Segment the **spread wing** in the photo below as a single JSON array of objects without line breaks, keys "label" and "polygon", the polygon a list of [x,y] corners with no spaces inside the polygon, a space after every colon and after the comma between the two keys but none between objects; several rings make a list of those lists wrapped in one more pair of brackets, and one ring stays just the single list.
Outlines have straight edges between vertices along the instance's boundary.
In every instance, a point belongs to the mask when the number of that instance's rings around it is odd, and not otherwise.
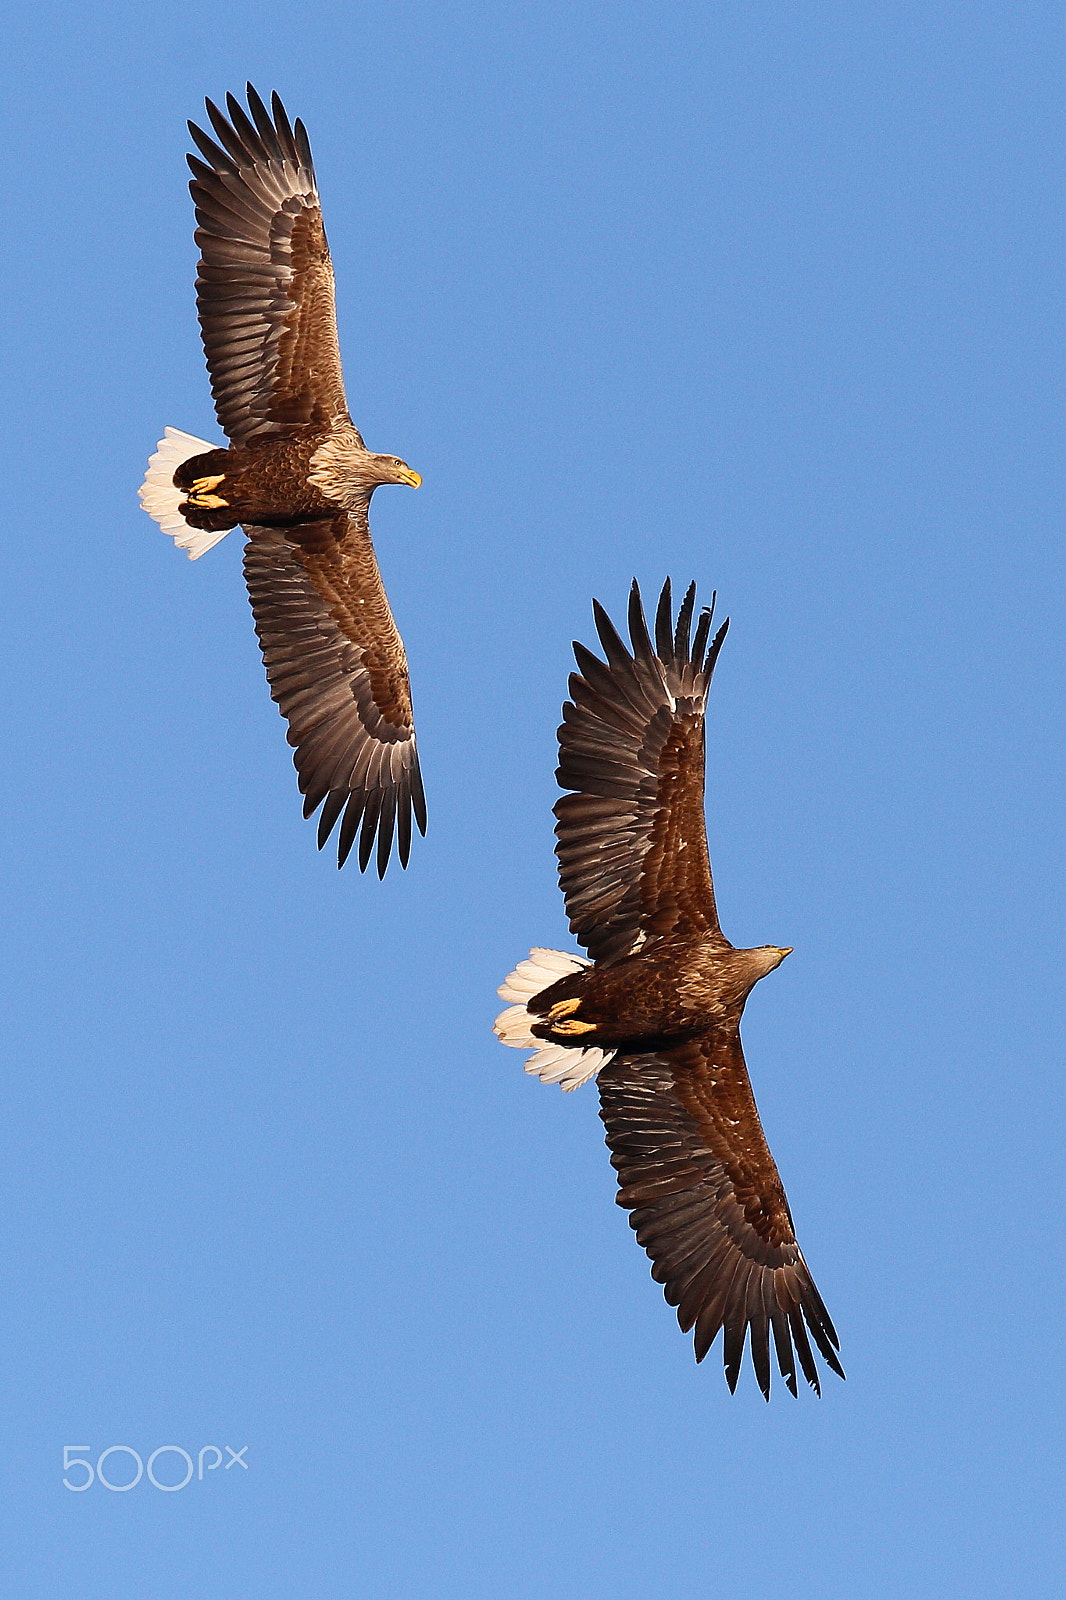
[{"label": "spread wing", "polygon": [[709,864],[704,813],[704,709],[714,666],[729,623],[724,623],[708,646],[713,607],[702,610],[690,645],[695,585],[688,589],[674,625],[668,579],[657,604],[653,647],[635,581],[629,603],[630,652],[597,602],[593,606],[606,663],[577,642],[574,647],[579,672],[571,674],[559,735],[560,761],[556,779],[569,791],[555,806],[559,876],[573,933],[596,962],[629,954],[651,934],[690,933],[720,934]]},{"label": "spread wing", "polygon": [[794,1349],[807,1382],[820,1394],[819,1377],[807,1330],[830,1369],[844,1377],[837,1355],[839,1340],[796,1241],[784,1189],[763,1134],[735,1027],[653,1055],[618,1057],[599,1073],[601,1116],[620,1186],[617,1202],[630,1211],[630,1223],[652,1261],[652,1276],[661,1284],[684,1332],[694,1328],[695,1359],[701,1361],[722,1328],[726,1381],[734,1391],[749,1328],[751,1360],[763,1395],[769,1399],[771,1333],[781,1374],[794,1396],[797,1388]]},{"label": "spread wing", "polygon": [[251,85],[247,88],[252,121],[232,95],[227,96],[228,119],[208,100],[207,111],[219,144],[190,122],[190,132],[205,160],[189,155],[201,258],[197,278],[197,306],[218,421],[233,444],[307,425],[325,429],[348,418],[336,331],[333,273],[324,232],[310,149],[301,121],[291,127],[278,95],[272,98],[273,120]]},{"label": "spread wing", "polygon": [[286,531],[250,526],[244,561],[246,579],[271,692],[287,721],[307,817],[324,801],[317,840],[321,849],[342,812],[337,861],[342,866],[359,833],[359,865],[364,871],[376,844],[377,873],[384,875],[395,829],[401,865],[408,864],[412,814],[424,835],[426,810],[415,740],[406,655],[385,594],[364,515],[352,514]]}]

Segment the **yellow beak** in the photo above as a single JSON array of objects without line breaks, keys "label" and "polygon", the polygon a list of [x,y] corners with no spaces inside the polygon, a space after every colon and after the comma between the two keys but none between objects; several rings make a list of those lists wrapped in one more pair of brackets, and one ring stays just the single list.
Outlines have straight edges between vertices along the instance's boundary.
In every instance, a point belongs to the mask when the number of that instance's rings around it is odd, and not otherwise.
[{"label": "yellow beak", "polygon": [[418,488],[422,484],[422,479],[420,474],[410,469],[407,469],[397,474],[397,481],[415,488]]}]

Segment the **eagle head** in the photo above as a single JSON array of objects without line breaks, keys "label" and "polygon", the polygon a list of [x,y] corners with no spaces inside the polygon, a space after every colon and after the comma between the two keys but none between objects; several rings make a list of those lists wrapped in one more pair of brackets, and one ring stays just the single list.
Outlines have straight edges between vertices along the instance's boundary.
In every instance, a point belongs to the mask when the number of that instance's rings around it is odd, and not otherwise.
[{"label": "eagle head", "polygon": [[375,484],[396,483],[403,484],[416,488],[420,486],[422,481],[420,474],[413,470],[401,459],[392,455],[372,455],[369,460],[375,474],[374,479]]}]

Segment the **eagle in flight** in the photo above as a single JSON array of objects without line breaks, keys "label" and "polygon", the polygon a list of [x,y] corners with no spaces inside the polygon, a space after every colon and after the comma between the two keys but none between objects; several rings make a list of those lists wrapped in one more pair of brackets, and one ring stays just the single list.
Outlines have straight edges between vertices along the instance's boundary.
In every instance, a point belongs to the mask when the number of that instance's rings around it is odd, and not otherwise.
[{"label": "eagle in flight", "polygon": [[597,602],[593,608],[605,662],[579,643],[559,735],[558,783],[568,792],[555,806],[559,875],[572,931],[589,958],[535,948],[497,992],[511,1003],[494,1028],[504,1044],[534,1050],[525,1071],[570,1091],[596,1076],[606,1137],[620,1186],[617,1196],[685,1333],[693,1329],[697,1362],[722,1330],[725,1379],[735,1391],[746,1339],[760,1389],[769,1399],[772,1339],[780,1372],[793,1396],[797,1392],[796,1363],[815,1392],[821,1392],[811,1339],[828,1366],[843,1378],[837,1336],[795,1237],[789,1205],[762,1130],[741,1047],[739,1022],[751,988],[791,952],[777,945],[736,950],[720,930],[709,863],[704,812],[705,705],[727,622],[711,637],[713,607],[702,609],[692,633],[696,585],[690,586],[674,620],[669,580],[660,596],[651,640],[636,582],[629,601],[630,650]]},{"label": "eagle in flight", "polygon": [[208,100],[207,111],[216,139],[189,123],[200,156],[189,155],[200,258],[196,288],[199,319],[218,421],[230,444],[225,449],[167,427],[139,492],[144,509],[195,560],[240,523],[247,537],[243,566],[271,693],[286,720],[306,816],[323,806],[317,835],[320,849],[340,818],[338,864],[342,866],[357,839],[361,870],[375,854],[378,876],[384,875],[395,837],[401,865],[409,860],[413,818],[424,835],[426,818],[405,652],[391,613],[371,541],[367,509],[379,484],[420,485],[421,477],[397,456],[369,452],[348,413],[338,348],[333,276],[307,134],[299,119],[292,126],[276,93],[270,113],[250,84],[247,113],[232,95],[227,96],[228,118]]}]

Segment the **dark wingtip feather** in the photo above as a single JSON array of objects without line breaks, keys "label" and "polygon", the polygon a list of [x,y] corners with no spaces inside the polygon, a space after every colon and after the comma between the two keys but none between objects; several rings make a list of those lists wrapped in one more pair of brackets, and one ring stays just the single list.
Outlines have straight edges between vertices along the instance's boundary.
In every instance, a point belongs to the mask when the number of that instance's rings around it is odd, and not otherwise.
[{"label": "dark wingtip feather", "polygon": [[794,1305],[789,1313],[789,1321],[794,1344],[802,1372],[810,1386],[820,1398],[821,1393],[817,1367],[811,1350],[803,1320],[799,1307]]},{"label": "dark wingtip feather", "polygon": [[702,669],[705,674],[712,674],[729,628],[729,618],[726,618],[713,638]]},{"label": "dark wingtip feather", "polygon": [[694,1327],[693,1339],[695,1359],[697,1363],[702,1362],[716,1339],[722,1325],[719,1317],[713,1319],[698,1315]]},{"label": "dark wingtip feather", "polygon": [[249,104],[258,133],[264,148],[271,159],[283,163],[291,158],[291,139],[288,145],[284,144],[280,133],[272,121],[263,101],[249,82],[245,87]]},{"label": "dark wingtip feather", "polygon": [[654,623],[654,629],[657,654],[664,665],[672,664],[673,654],[673,638],[671,580],[667,576],[659,596]]},{"label": "dark wingtip feather", "polygon": [[834,1330],[823,1307],[824,1322],[804,1304],[802,1309],[808,1327],[821,1354],[829,1367],[844,1380],[845,1376],[834,1346],[840,1347]]},{"label": "dark wingtip feather", "polygon": [[692,662],[694,670],[698,673],[702,671],[704,654],[713,618],[714,604],[717,595],[712,595],[711,605],[701,608],[692,645]]},{"label": "dark wingtip feather", "polygon": [[641,658],[649,660],[654,654],[638,584],[634,578],[631,589],[628,610],[628,623],[633,649],[634,659]]},{"label": "dark wingtip feather", "polygon": [[678,613],[673,645],[675,662],[681,664],[689,660],[689,638],[697,584],[693,581],[686,592]]},{"label": "dark wingtip feather", "polygon": [[756,1292],[759,1303],[751,1312],[749,1344],[751,1356],[760,1390],[765,1400],[769,1402],[771,1383],[770,1336],[769,1326],[770,1318],[770,1297],[773,1292],[771,1279],[761,1271],[756,1278]]},{"label": "dark wingtip feather", "polygon": [[773,1289],[771,1288],[769,1314],[779,1369],[790,1392],[794,1397],[798,1397],[794,1357],[787,1316],[776,1299]]},{"label": "dark wingtip feather", "polygon": [[406,777],[398,797],[397,810],[397,851],[401,866],[406,870],[409,860],[412,841],[411,810],[411,797],[410,782]]},{"label": "dark wingtip feather", "polygon": [[189,187],[196,197],[197,185],[215,176],[215,169],[190,153],[186,157],[187,164],[194,175]]},{"label": "dark wingtip feather", "polygon": [[[292,131],[293,135],[294,147],[302,164],[313,171],[313,164],[308,137],[302,121],[297,119]],[[275,97],[275,110],[280,105],[280,101]]]},{"label": "dark wingtip feather", "polygon": [[384,792],[378,824],[378,835],[376,864],[379,880],[383,879],[391,852],[395,821],[397,800],[396,789],[391,786]]},{"label": "dark wingtip feather", "polygon": [[[578,681],[587,680],[590,668],[594,669],[596,665],[602,665],[592,651],[580,641],[573,640],[572,647],[580,676]],[[575,693],[575,675],[571,674],[569,680],[569,693],[573,699]]]},{"label": "dark wingtip feather", "polygon": [[232,126],[248,152],[254,156],[260,153],[266,154],[261,138],[247,113],[232,93],[227,93],[227,108]]},{"label": "dark wingtip feather", "polygon": [[384,797],[384,791],[379,788],[371,791],[367,797],[360,834],[358,855],[360,871],[365,872],[372,854]]},{"label": "dark wingtip feather", "polygon": [[827,1364],[834,1373],[841,1378],[842,1381],[846,1381],[846,1375],[838,1358],[834,1353],[825,1353],[825,1357]]},{"label": "dark wingtip feather", "polygon": [[[235,173],[238,169],[231,156],[204,131],[195,123],[190,120],[187,123],[190,135],[209,165],[212,173],[219,171],[226,173]],[[206,103],[210,111],[214,109],[209,101]]]},{"label": "dark wingtip feather", "polygon": [[[840,1341],[828,1312],[813,1280],[808,1279],[808,1296],[812,1311],[824,1335],[830,1341],[832,1348],[839,1351]],[[809,1314],[806,1318],[814,1331],[814,1325]],[[821,1349],[821,1335],[816,1335],[819,1339],[819,1345]]]},{"label": "dark wingtip feather", "polygon": [[628,664],[632,659],[622,639],[606,611],[599,601],[594,599],[592,603],[596,630],[608,661],[611,665]]},{"label": "dark wingtip feather", "polygon": [[353,791],[348,792],[338,840],[338,867],[343,866],[353,846],[366,802],[366,795],[364,791]]},{"label": "dark wingtip feather", "polygon": [[[241,139],[235,128],[229,122],[223,112],[208,99],[205,103],[210,121],[219,141],[235,164],[239,168],[245,153]],[[227,100],[236,104],[231,94]]]},{"label": "dark wingtip feather", "polygon": [[[318,849],[322,849],[327,841],[348,799],[348,790],[337,789],[327,792],[320,818],[317,834]],[[305,818],[312,814],[305,806]]]},{"label": "dark wingtip feather", "polygon": [[419,762],[416,753],[414,757],[413,767],[411,773],[411,799],[417,824],[421,835],[425,837],[427,825],[427,808]]},{"label": "dark wingtip feather", "polygon": [[745,1323],[740,1319],[738,1332],[736,1324],[727,1323],[723,1342],[723,1364],[726,1381],[731,1394],[735,1393],[743,1358]]},{"label": "dark wingtip feather", "polygon": [[[286,151],[293,159],[301,160],[301,153],[298,148],[294,133],[283,104],[278,93],[274,91],[271,97],[271,108],[278,136]],[[311,166],[309,147],[306,154],[306,165]],[[306,134],[303,141],[306,145]]]},{"label": "dark wingtip feather", "polygon": [[757,1280],[759,1271],[754,1263],[740,1265],[735,1275],[726,1301],[725,1328],[723,1343],[723,1360],[726,1378],[731,1393],[734,1393],[741,1368],[749,1322],[747,1304],[753,1278]]},{"label": "dark wingtip feather", "polygon": [[705,607],[701,610],[692,644],[692,663],[694,669],[698,674],[701,670],[703,653],[706,645],[711,620],[709,608]]}]

